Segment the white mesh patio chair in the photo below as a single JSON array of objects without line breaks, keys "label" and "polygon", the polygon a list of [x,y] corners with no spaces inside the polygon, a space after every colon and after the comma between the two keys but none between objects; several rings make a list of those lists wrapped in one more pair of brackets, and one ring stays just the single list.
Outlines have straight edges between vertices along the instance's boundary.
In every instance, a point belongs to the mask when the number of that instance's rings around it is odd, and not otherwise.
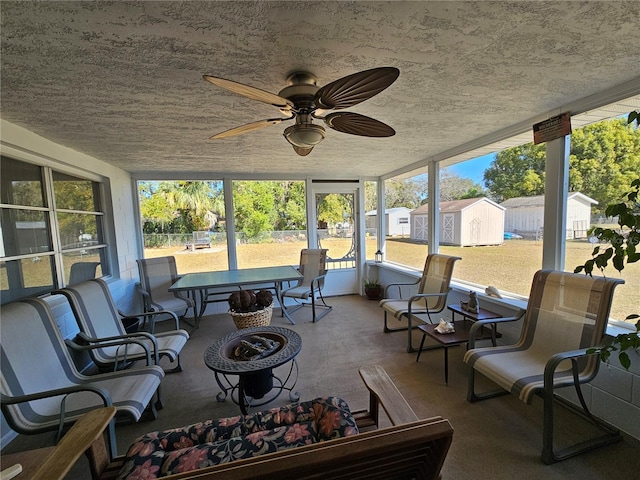
[{"label": "white mesh patio chair", "polygon": [[[281,292],[282,310],[282,316],[285,316],[285,308],[289,315],[294,312],[306,306],[312,308],[312,321],[315,322],[321,319],[332,310],[332,306],[327,305],[322,293],[324,286],[327,269],[326,265],[327,253],[328,249],[301,249],[299,272],[304,276],[296,285]],[[285,298],[290,298],[295,299],[297,303],[289,306],[285,306]]]},{"label": "white mesh patio chair", "polygon": [[[165,370],[166,374],[183,370],[180,363],[180,352],[189,338],[189,334],[184,330],[174,330],[152,334],[145,332],[136,332],[128,333],[121,319],[126,318],[141,319],[145,313],[126,315],[117,309],[106,281],[94,279],[53,292],[64,295],[69,302],[81,332],[78,336],[78,342],[66,342],[76,349],[88,349],[94,363],[102,370],[115,370],[127,367],[133,362],[144,360],[158,365],[163,356],[176,365],[172,368]],[[175,316],[175,312],[159,311],[151,314]]]},{"label": "white mesh patio chair", "polygon": [[[176,262],[173,256],[161,257],[137,260],[140,280],[138,289],[142,296],[145,311],[150,313],[162,311],[168,311],[176,313],[179,319],[183,319],[189,309],[193,309],[194,318],[198,318],[195,311],[196,306],[194,301],[182,292],[170,292],[169,288],[180,278],[177,272]],[[156,321],[174,319],[169,315],[158,318],[152,316],[146,317],[149,322],[149,331],[154,334]],[[179,322],[176,321],[175,330],[180,329]]]},{"label": "white mesh patio chair", "polygon": [[[551,270],[540,270],[534,276],[532,286],[519,340],[516,344],[493,347],[475,348],[475,334],[478,328],[491,323],[517,320],[518,316],[506,319],[495,319],[478,321],[472,326],[469,336],[469,348],[463,359],[469,366],[468,389],[468,400],[472,402],[511,393],[531,405],[534,395],[540,395],[543,399],[543,434],[542,461],[547,464],[568,458],[591,449],[617,441],[621,438],[619,433],[592,415],[585,400],[580,385],[594,380],[601,362],[598,353],[588,353],[588,349],[602,345],[615,287],[625,281],[620,279],[587,276]],[[554,449],[554,405],[558,401],[575,410],[601,430],[603,434],[561,449]],[[481,393],[475,393],[475,372],[480,373],[498,385],[500,389]],[[556,389],[573,385],[581,408],[557,397]]]},{"label": "white mesh patio chair", "polygon": [[[31,434],[57,430],[58,439],[64,427],[73,423],[89,410],[114,405],[119,415],[138,422],[146,408],[150,409],[153,417],[157,416],[156,408],[162,407],[159,389],[165,372],[158,366],[145,366],[135,369],[87,376],[79,373],[65,344],[47,303],[40,299],[30,299],[2,306],[2,321],[0,325],[1,376],[0,389],[0,401],[2,412],[10,427],[18,433]],[[111,454],[117,454],[113,423],[110,428]]]},{"label": "white mesh patio chair", "polygon": [[[426,315],[428,322],[434,323],[430,315],[441,312],[446,306],[454,266],[459,257],[436,254],[428,254],[426,260],[422,275],[419,279],[411,283],[398,283],[387,285],[385,289],[384,299],[379,302],[384,311],[384,333],[408,330],[407,352],[411,353],[418,350],[412,343],[412,331],[421,323],[428,323],[419,315]],[[406,320],[408,326],[396,327],[390,327],[388,323],[388,313],[400,321]]]}]

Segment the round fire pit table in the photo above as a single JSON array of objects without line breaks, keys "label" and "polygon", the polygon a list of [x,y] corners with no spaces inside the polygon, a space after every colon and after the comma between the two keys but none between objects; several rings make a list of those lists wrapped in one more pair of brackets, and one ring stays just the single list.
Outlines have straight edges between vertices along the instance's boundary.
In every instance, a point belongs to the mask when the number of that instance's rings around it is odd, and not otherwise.
[{"label": "round fire pit table", "polygon": [[[298,401],[301,395],[293,390],[297,381],[298,369],[296,358],[302,346],[302,341],[299,333],[286,328],[274,326],[265,326],[238,330],[217,340],[205,350],[204,360],[207,367],[213,371],[217,383],[221,390],[215,398],[220,402],[225,401],[228,395],[239,406],[242,413],[246,415],[249,408],[266,404],[277,398],[283,390],[287,390],[291,401]],[[253,357],[236,355],[246,342],[253,343],[257,337],[273,347],[262,355],[258,354]],[[283,380],[273,373],[272,369],[290,363],[288,372]],[[238,376],[237,382],[230,381],[230,376]]]}]

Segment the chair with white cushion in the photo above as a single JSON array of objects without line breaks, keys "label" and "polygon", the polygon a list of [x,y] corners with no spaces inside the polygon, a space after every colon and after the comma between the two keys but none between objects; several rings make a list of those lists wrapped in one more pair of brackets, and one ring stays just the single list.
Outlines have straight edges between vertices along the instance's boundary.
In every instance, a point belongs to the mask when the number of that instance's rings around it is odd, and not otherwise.
[{"label": "chair with white cushion", "polygon": [[[78,372],[46,301],[39,299],[29,299],[2,306],[2,321],[0,325],[0,342],[1,362],[0,403],[3,415],[10,427],[18,433],[31,434],[57,430],[59,438],[64,429],[90,410],[112,405],[116,407],[118,415],[137,422],[141,417],[148,407],[155,419],[157,415],[156,408],[160,408],[159,388],[165,372],[155,365],[122,371],[87,376]],[[113,423],[109,429],[111,451],[113,455],[117,454]],[[155,395],[158,401],[153,401]]]},{"label": "chair with white cushion", "polygon": [[[64,295],[68,300],[81,331],[77,338],[81,343],[91,346],[89,352],[94,363],[101,369],[115,370],[126,367],[132,362],[150,358],[153,365],[158,363],[164,356],[176,365],[166,373],[181,371],[180,354],[190,335],[184,330],[173,330],[152,334],[145,332],[127,333],[121,319],[141,317],[146,314],[125,315],[117,309],[106,282],[100,279],[94,279],[54,292]],[[158,311],[150,315],[158,315],[165,314],[177,318],[174,312]],[[82,345],[70,342],[72,347],[83,349]]]}]

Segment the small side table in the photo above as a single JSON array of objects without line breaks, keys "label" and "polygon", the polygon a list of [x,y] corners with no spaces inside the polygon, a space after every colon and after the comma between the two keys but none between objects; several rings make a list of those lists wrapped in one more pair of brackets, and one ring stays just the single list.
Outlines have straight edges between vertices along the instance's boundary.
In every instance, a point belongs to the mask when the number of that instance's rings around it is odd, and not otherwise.
[{"label": "small side table", "polygon": [[[444,348],[444,362],[445,384],[448,384],[448,351],[449,347],[456,346],[468,343],[469,337],[469,332],[473,323],[479,320],[502,318],[501,315],[481,308],[477,314],[463,310],[459,305],[452,304],[447,307],[452,313],[452,321],[455,331],[454,333],[445,334],[441,334],[436,331],[437,324],[422,324],[417,327],[423,332],[423,336],[417,356],[416,360],[418,362],[427,336],[432,338],[440,344],[439,348]],[[483,328],[477,332],[476,339],[491,339],[494,346],[496,345],[496,337],[498,336],[494,323],[491,330],[491,336],[486,336]],[[463,316],[462,320],[455,321],[455,314],[459,314]]]},{"label": "small side table", "polygon": [[[451,311],[452,319],[455,322],[456,313],[462,316],[464,320],[469,320],[473,322],[490,319],[501,318],[503,317],[499,314],[482,308],[480,308],[478,313],[469,312],[465,310],[458,304],[451,304],[446,307]],[[492,324],[492,342],[493,346],[496,346],[496,339],[499,335],[495,324]]]}]

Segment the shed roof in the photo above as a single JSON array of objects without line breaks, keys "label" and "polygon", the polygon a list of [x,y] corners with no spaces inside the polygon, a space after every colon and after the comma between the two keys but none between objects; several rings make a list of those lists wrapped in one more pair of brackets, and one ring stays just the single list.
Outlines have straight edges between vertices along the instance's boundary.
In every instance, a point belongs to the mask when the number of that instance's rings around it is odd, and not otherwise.
[{"label": "shed roof", "polygon": [[[505,200],[501,204],[502,206],[507,208],[530,207],[544,207],[544,195],[537,195],[539,196],[521,197],[516,197]],[[579,192],[570,192],[567,198],[568,200],[573,199],[587,203],[598,204],[597,201]]]},{"label": "shed roof", "polygon": [[[412,210],[407,207],[392,207],[394,208],[389,208],[385,210],[385,214],[389,214],[400,213],[409,212]],[[377,215],[377,210],[373,210],[366,212],[365,215],[368,216]]]},{"label": "shed roof", "polygon": [[[505,210],[505,208],[485,197],[480,197],[476,198],[456,200],[443,202],[440,202],[439,209],[440,212],[455,212],[464,210],[480,202],[486,202],[500,209]],[[410,213],[413,215],[428,214],[428,203],[415,209]]]}]

